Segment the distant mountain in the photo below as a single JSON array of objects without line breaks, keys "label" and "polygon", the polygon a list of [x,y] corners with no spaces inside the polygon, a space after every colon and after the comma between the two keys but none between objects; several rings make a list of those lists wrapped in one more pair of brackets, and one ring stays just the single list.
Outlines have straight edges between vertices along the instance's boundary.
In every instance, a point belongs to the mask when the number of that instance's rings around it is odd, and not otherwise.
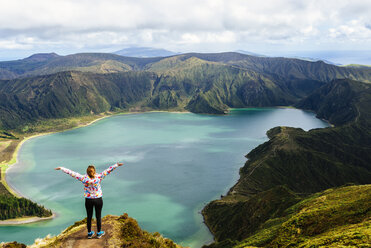
[{"label": "distant mountain", "polygon": [[257,57],[235,53],[206,54],[192,53],[163,58],[137,58],[101,53],[84,53],[65,56],[52,55],[37,55],[21,60],[0,63],[0,70],[7,71],[1,75],[15,79],[0,81],[0,129],[14,129],[43,118],[56,118],[77,116],[138,107],[143,109],[186,110],[196,113],[224,114],[230,107],[261,107],[291,105],[296,103],[323,85],[337,78],[351,78],[368,82],[371,78],[371,68],[357,68],[339,67],[319,62],[310,62],[296,59]]},{"label": "distant mountain", "polygon": [[233,52],[244,54],[247,55],[248,55],[260,57],[267,57],[264,55],[248,51],[242,50],[237,50]]},{"label": "distant mountain", "polygon": [[127,48],[114,52],[114,54],[121,55],[121,56],[136,57],[144,58],[151,57],[166,57],[176,55],[177,53],[163,49],[160,49],[148,47],[129,47],[131,48]]},{"label": "distant mountain", "polygon": [[313,62],[322,61],[328,64],[339,66],[343,65],[342,64],[333,62],[331,61],[319,58],[306,57],[298,56],[289,56],[286,58],[292,58],[296,59],[305,60]]},{"label": "distant mountain", "polygon": [[78,71],[100,73],[107,73],[142,70],[145,65],[159,60],[162,58],[142,58],[126,57],[114,54],[104,53],[80,53],[64,56],[43,56],[44,60],[36,59],[32,59],[33,56],[40,57],[38,54],[32,56],[21,60],[0,62],[0,79],[12,79],[22,77],[28,77],[38,75],[45,75],[63,71]]},{"label": "distant mountain", "polygon": [[38,54],[34,54],[24,59],[24,61],[40,62],[49,60],[55,58],[59,57],[61,56],[55,53],[36,53]]},{"label": "distant mountain", "polygon": [[[37,59],[32,59],[32,56],[22,60],[0,62],[0,79],[11,79],[19,77],[25,77],[37,75],[44,75],[64,71],[78,71],[100,73],[110,73],[128,71],[158,71],[171,70],[184,60],[194,57],[204,61],[217,63],[243,69],[249,69],[261,74],[269,74],[275,77],[291,81],[294,87],[296,80],[315,80],[323,82],[328,82],[334,79],[341,78],[347,78],[367,82],[371,82],[371,67],[340,67],[327,64],[321,61],[313,62],[296,59],[263,57],[259,57],[237,53],[229,52],[227,53],[188,53],[165,58],[161,57],[143,58],[127,57],[114,54],[102,53],[83,53],[64,56],[43,56],[35,55]],[[162,69],[158,67],[162,65]]]}]

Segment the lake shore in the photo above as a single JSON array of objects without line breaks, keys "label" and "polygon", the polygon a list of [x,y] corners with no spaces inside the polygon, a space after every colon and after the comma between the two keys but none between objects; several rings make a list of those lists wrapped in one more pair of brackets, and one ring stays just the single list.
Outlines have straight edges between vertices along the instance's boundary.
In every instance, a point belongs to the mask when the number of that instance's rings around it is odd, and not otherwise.
[{"label": "lake shore", "polygon": [[[95,119],[87,123],[83,123],[79,124],[75,127],[63,130],[51,132],[47,132],[35,134],[29,136],[25,136],[21,142],[19,142],[14,151],[12,157],[10,161],[6,163],[2,162],[0,167],[2,174],[1,182],[8,191],[14,196],[18,198],[22,197],[27,198],[20,192],[7,180],[7,170],[11,168],[15,164],[19,161],[18,157],[20,149],[25,142],[34,138],[60,132],[88,126],[98,121],[113,115],[106,115],[102,116],[99,116]],[[56,213],[53,213],[52,216],[46,217],[39,217],[35,216],[31,217],[24,217],[0,221],[0,226],[11,225],[20,225],[38,222],[52,219],[56,217]]]},{"label": "lake shore", "polygon": [[33,134],[29,136],[25,136],[22,141],[18,144],[13,153],[11,160],[8,162],[2,163],[1,166],[3,174],[1,182],[2,182],[4,186],[8,189],[11,194],[17,197],[25,197],[16,190],[16,188],[11,185],[7,179],[6,181],[6,173],[7,171],[10,167],[18,162],[18,155],[19,151],[24,143],[27,141],[37,137],[43,136],[55,133],[74,129],[88,126],[100,120],[108,117],[113,115],[103,115],[105,116],[98,117],[98,118],[87,123],[80,124],[75,127],[63,130],[51,132],[48,132]]},{"label": "lake shore", "polygon": [[[93,120],[86,123],[79,123],[77,126],[56,131],[45,132],[33,134],[23,137],[23,140],[18,143],[12,155],[11,159],[7,162],[0,162],[0,169],[2,174],[1,181],[0,181],[9,192],[14,196],[18,198],[23,197],[28,198],[22,194],[18,189],[7,180],[7,170],[11,168],[15,164],[19,161],[18,154],[19,156],[19,151],[24,143],[29,140],[42,136],[75,129],[85,127],[93,124],[96,122],[108,117],[116,116],[121,115],[131,114],[163,112],[178,113],[191,113],[188,111],[168,111],[153,110],[147,111],[142,112],[138,111],[129,112],[113,113],[101,115],[96,116],[97,118]],[[54,218],[56,216],[54,212],[53,215],[49,217],[41,217],[43,218],[37,217],[17,218],[9,220],[0,221],[0,225],[19,225],[37,222]]]},{"label": "lake shore", "polygon": [[0,220],[0,226],[16,225],[20,225],[32,223],[49,220],[54,219],[56,216],[56,214],[51,215],[53,216],[45,217],[24,217],[12,219],[2,220]]}]

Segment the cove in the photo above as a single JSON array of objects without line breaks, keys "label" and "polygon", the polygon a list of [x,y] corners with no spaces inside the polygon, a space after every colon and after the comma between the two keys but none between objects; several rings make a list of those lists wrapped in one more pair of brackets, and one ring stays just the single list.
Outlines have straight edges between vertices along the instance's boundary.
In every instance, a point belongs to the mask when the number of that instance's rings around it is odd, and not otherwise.
[{"label": "cove", "polygon": [[84,174],[88,164],[94,164],[99,172],[118,161],[123,161],[124,165],[111,173],[102,182],[104,205],[102,215],[112,214],[119,215],[125,212],[137,220],[142,228],[151,232],[158,232],[184,246],[199,247],[212,241],[212,236],[204,224],[200,211],[210,201],[218,198],[232,187],[239,178],[238,172],[246,160],[245,156],[251,149],[268,140],[265,131],[276,126],[284,126],[300,127],[305,130],[330,126],[325,122],[318,119],[312,113],[296,109],[280,108],[252,108],[248,109],[233,109],[228,115],[222,116],[159,112],[112,116],[99,121],[89,126],[59,133],[38,137],[25,142],[19,152],[19,162],[10,168],[7,173],[7,181],[20,193],[57,213],[57,217],[53,220],[19,226],[0,226],[0,241],[15,241],[32,244],[36,238],[44,237],[49,234],[56,235],[76,221],[85,218],[85,213],[82,184],[68,175],[53,169],[59,166],[63,166]]}]

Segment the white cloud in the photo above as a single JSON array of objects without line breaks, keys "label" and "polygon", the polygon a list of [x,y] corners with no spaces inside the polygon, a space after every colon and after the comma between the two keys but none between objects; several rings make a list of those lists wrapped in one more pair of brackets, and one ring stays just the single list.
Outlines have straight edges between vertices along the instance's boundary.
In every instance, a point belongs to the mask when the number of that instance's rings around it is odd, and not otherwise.
[{"label": "white cloud", "polygon": [[193,50],[208,50],[243,49],[247,47],[265,48],[272,44],[297,47],[309,47],[342,43],[350,47],[364,43],[371,50],[371,1],[357,0],[308,0],[304,1],[288,0],[208,0],[201,1],[191,0],[160,0],[156,1],[146,0],[43,0],[0,0],[0,49],[32,49],[39,50],[43,48],[58,50],[68,49],[73,50],[114,49],[130,45],[162,47],[176,51]]}]

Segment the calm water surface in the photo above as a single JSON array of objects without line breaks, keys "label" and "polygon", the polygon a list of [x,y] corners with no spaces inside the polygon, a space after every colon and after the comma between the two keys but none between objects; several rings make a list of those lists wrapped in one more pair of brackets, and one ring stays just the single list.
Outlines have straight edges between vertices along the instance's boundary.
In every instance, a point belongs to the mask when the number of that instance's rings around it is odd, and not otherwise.
[{"label": "calm water surface", "polygon": [[85,217],[85,213],[82,184],[68,175],[53,169],[58,166],[63,166],[84,174],[88,164],[94,164],[99,172],[118,161],[123,161],[125,165],[117,169],[104,179],[102,183],[104,204],[102,215],[112,214],[119,215],[125,212],[137,219],[141,227],[151,232],[157,231],[184,246],[199,247],[212,241],[212,236],[204,224],[200,211],[208,202],[225,194],[238,178],[238,169],[244,165],[246,160],[244,156],[252,149],[267,140],[266,131],[275,126],[282,125],[300,127],[306,130],[329,126],[324,122],[315,118],[314,114],[294,109],[263,108],[233,110],[226,116],[199,115],[188,113],[147,113],[115,116],[101,120],[87,127],[35,138],[25,143],[19,152],[19,163],[8,170],[7,179],[22,194],[54,211],[58,215],[54,220],[19,226],[0,226],[0,241],[11,241],[16,240],[30,245],[35,239],[50,234],[55,235],[76,221]]}]

